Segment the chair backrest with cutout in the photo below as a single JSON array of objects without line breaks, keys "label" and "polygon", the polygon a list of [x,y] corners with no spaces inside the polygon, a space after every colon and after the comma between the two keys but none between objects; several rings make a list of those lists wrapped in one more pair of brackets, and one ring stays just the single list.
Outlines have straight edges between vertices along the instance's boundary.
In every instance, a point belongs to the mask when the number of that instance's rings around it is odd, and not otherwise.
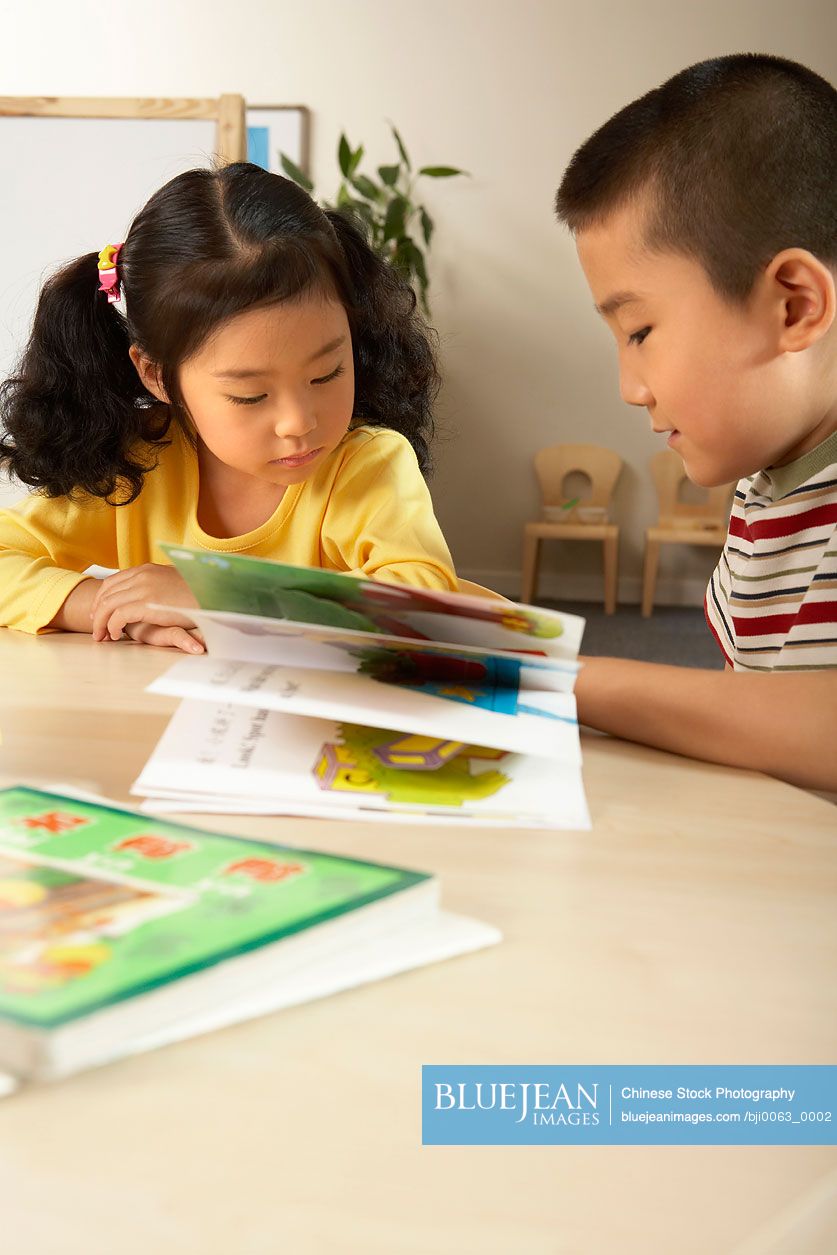
[{"label": "chair backrest with cutout", "polygon": [[590,495],[582,500],[585,506],[608,507],[623,464],[622,458],[611,450],[594,444],[562,444],[547,447],[535,453],[534,464],[544,506],[561,506],[567,501],[564,484],[568,476],[574,472],[586,475],[591,483]]},{"label": "chair backrest with cutout", "polygon": [[681,485],[688,480],[682,460],[674,450],[661,450],[651,460],[650,465],[657,492],[659,504],[659,526],[664,527],[688,526],[692,523],[708,525],[713,524],[724,528],[728,525],[731,500],[734,485],[730,484],[707,489],[705,499],[698,502],[680,500]]}]

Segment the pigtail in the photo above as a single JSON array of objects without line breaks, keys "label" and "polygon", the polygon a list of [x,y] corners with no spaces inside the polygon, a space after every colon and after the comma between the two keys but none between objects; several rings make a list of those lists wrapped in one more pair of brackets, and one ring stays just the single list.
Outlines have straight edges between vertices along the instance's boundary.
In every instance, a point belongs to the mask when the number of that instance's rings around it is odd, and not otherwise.
[{"label": "pigtail", "polygon": [[441,383],[436,360],[435,335],[418,312],[415,293],[403,277],[374,252],[354,219],[331,209],[325,212],[340,244],[353,287],[351,306],[348,311],[351,320],[355,360],[355,416],[372,426],[384,426],[405,435],[414,448],[422,472],[428,474],[431,464],[429,444],[434,432],[433,407]]},{"label": "pigtail", "polygon": [[98,254],[92,252],[66,265],[48,280],[41,291],[29,343],[14,375],[0,384],[0,468],[49,497],[71,496],[79,492],[108,500],[112,504],[126,504],[139,496],[145,473],[155,464],[152,458],[136,456],[142,442],[161,445],[170,420],[167,413],[161,422],[159,407],[141,383],[129,357],[130,337],[125,319],[98,291]]}]

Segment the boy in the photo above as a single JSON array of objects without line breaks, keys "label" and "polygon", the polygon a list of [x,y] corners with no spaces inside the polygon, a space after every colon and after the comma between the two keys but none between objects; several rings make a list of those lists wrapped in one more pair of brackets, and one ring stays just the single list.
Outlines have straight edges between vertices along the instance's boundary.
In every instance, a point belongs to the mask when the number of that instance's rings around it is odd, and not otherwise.
[{"label": "boy", "polygon": [[588,658],[576,685],[580,720],[597,729],[684,755],[769,773],[808,788],[837,791],[837,321],[834,314],[837,261],[837,90],[801,65],[770,56],[742,54],[696,64],[620,111],[576,152],[565,174],[555,202],[559,219],[571,228],[595,303],[617,340],[622,398],[648,410],[653,430],[664,433],[693,481],[706,487],[738,480],[726,546],[707,591],[706,615],[728,662],[722,673],[604,658]]}]

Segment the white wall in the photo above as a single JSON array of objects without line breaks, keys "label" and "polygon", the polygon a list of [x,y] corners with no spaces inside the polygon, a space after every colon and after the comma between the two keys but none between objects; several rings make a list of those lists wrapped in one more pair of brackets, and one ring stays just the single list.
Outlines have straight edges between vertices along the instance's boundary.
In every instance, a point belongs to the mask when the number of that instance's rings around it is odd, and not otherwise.
[{"label": "white wall", "polygon": [[[619,450],[627,464],[617,495],[616,514],[623,526],[622,597],[637,600],[643,529],[656,515],[646,461],[658,449],[643,412],[630,410],[618,398],[615,358],[608,333],[593,312],[569,237],[553,222],[552,199],[563,168],[577,145],[616,109],[694,60],[735,51],[766,51],[799,59],[830,79],[837,80],[837,6],[829,0],[706,0],[686,4],[663,0],[585,0],[422,0],[239,0],[233,5],[215,0],[36,0],[0,16],[0,45],[4,50],[3,92],[11,95],[211,95],[236,90],[255,103],[305,103],[313,110],[313,171],[323,195],[334,191],[336,139],[343,128],[355,144],[364,141],[374,163],[392,159],[385,119],[394,119],[418,163],[452,163],[472,171],[471,180],[428,183],[426,199],[438,223],[431,270],[434,317],[443,342],[444,387],[433,494],[461,573],[516,593],[522,524],[538,508],[530,458],[547,443],[585,439]],[[597,554],[576,545],[560,559],[546,551],[544,590],[597,595]],[[686,551],[672,555],[662,570],[662,599],[698,598],[712,562],[706,553]]]}]

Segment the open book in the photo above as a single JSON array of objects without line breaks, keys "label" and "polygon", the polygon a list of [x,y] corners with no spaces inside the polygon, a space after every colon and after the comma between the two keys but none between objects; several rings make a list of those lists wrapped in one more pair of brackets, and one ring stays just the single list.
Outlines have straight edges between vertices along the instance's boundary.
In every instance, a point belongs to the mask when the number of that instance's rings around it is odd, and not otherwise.
[{"label": "open book", "polygon": [[20,1078],[48,1079],[492,944],[501,938],[496,929],[440,910],[437,881],[426,873],[200,830],[71,796],[20,787],[0,790],[0,1067]]},{"label": "open book", "polygon": [[588,827],[573,687],[583,619],[502,601],[377,582],[252,558],[164,546],[202,605],[189,613],[206,641],[207,656],[181,659],[150,688],[185,699],[133,789],[150,807],[204,811],[252,810],[296,814],[538,827]]}]

